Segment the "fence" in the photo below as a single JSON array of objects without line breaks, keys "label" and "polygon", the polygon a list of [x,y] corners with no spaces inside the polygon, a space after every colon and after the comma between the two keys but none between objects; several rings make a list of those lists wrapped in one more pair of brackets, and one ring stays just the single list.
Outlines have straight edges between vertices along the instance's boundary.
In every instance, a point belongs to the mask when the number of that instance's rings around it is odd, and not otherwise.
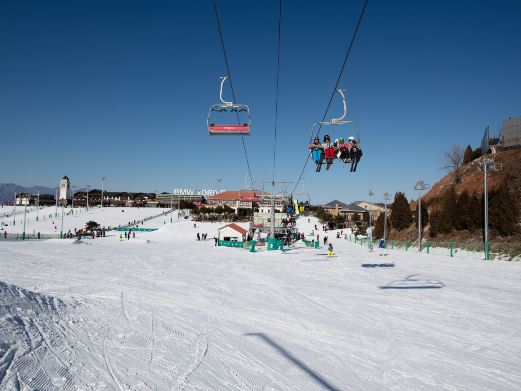
[{"label": "fence", "polygon": [[60,234],[39,234],[25,233],[25,235],[22,233],[9,233],[5,235],[2,233],[0,236],[0,241],[7,241],[30,240],[41,240],[54,239],[58,239],[60,238]]},{"label": "fence", "polygon": [[[467,242],[454,240],[446,241],[437,241],[423,240],[422,245],[421,252],[428,254],[443,255],[448,255],[451,257],[458,256],[461,251],[466,251],[478,253],[483,253],[483,259],[487,251],[490,259],[517,260],[521,260],[521,243],[489,242],[487,249],[484,242]],[[388,240],[386,244],[386,248],[391,250],[398,249],[406,251],[418,251],[418,241],[401,240]],[[357,237],[349,234],[345,239],[355,244],[366,245],[372,247],[378,243],[365,237]]]}]

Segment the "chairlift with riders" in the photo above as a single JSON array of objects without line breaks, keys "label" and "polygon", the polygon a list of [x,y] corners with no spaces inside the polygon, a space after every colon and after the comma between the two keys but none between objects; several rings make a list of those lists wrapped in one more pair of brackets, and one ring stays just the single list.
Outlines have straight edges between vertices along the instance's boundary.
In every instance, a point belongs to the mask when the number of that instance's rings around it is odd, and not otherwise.
[{"label": "chairlift with riders", "polygon": [[[223,87],[226,80],[229,79],[229,76],[222,76],[220,86],[220,99],[221,103],[215,104],[210,107],[208,114],[207,123],[208,131],[211,136],[218,135],[235,135],[246,136],[250,134],[251,128],[251,116],[249,108],[247,105],[225,101],[223,98]],[[214,122],[214,116],[220,116],[215,113],[236,113],[238,124],[226,124]],[[244,121],[240,121],[242,117]]]},{"label": "chairlift with riders", "polygon": [[[320,172],[322,165],[325,161],[327,171],[335,159],[339,159],[345,163],[351,163],[350,172],[356,172],[356,169],[362,155],[362,151],[360,145],[360,141],[358,125],[352,121],[343,119],[347,116],[347,107],[344,89],[337,88],[336,90],[341,96],[343,107],[343,114],[338,118],[333,118],[329,121],[323,121],[313,124],[312,128],[309,148],[313,159],[316,164],[316,172]],[[333,142],[327,133],[324,137],[323,143],[320,142],[316,128],[324,125],[328,126],[353,125],[356,130],[356,139],[353,135],[348,138],[348,143],[344,143],[343,137],[338,137]]]}]

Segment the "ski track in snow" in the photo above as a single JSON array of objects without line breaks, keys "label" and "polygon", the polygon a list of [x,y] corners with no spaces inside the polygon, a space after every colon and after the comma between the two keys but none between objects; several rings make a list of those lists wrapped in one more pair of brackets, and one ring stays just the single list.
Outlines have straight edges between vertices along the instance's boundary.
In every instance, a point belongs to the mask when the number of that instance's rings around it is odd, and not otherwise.
[{"label": "ski track in snow", "polygon": [[[152,233],[138,233],[135,239],[121,242],[115,237],[92,241],[92,246],[72,246],[70,241],[11,243],[0,242],[0,358],[0,389],[4,390],[290,390],[520,390],[521,378],[518,368],[521,357],[520,263],[478,261],[479,257],[454,258],[393,250],[384,258],[359,245],[335,238],[334,232],[329,232],[337,257],[327,260],[322,249],[316,250],[297,245],[285,253],[261,251],[253,254],[241,249],[214,247],[212,241],[195,242],[196,232],[208,232],[211,238],[219,225],[200,222],[195,230],[191,221],[179,221]],[[304,232],[310,232],[315,221],[298,220]]]}]

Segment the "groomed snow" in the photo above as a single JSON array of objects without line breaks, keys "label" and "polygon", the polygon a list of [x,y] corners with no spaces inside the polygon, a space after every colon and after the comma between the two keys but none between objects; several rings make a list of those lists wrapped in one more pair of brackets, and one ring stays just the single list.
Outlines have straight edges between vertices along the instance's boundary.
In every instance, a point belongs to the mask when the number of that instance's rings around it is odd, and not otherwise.
[{"label": "groomed snow", "polygon": [[[73,232],[77,229],[82,229],[88,221],[92,220],[105,227],[116,227],[120,225],[127,225],[129,222],[138,221],[146,218],[164,214],[156,218],[149,220],[145,223],[147,228],[158,228],[170,221],[170,208],[148,208],[106,207],[102,208],[96,207],[87,210],[84,208],[64,208],[63,232]],[[31,234],[39,232],[45,234],[59,233],[61,228],[61,219],[62,209],[58,207],[57,212],[58,216],[55,217],[56,210],[55,207],[46,207],[40,209],[38,221],[36,221],[38,214],[36,207],[31,209],[26,216],[26,232]],[[16,224],[12,225],[13,217],[4,217],[0,218],[3,228],[9,233],[22,233],[24,216],[23,207],[17,207],[16,214]],[[175,211],[174,216],[177,220],[177,212]],[[9,213],[12,214],[12,206]]]},{"label": "groomed snow", "polygon": [[[195,241],[197,231],[212,238],[221,224],[203,224],[182,220],[151,233],[138,233],[136,239],[121,241],[116,236],[79,242],[64,240],[0,243],[0,389],[81,390],[517,390],[521,389],[521,263],[458,258],[395,250],[385,256],[328,234],[334,246],[335,258],[327,259],[324,248],[316,250],[299,245],[282,251],[250,253],[244,249],[215,247],[212,241]],[[300,218],[305,232],[311,231],[311,224]]]}]

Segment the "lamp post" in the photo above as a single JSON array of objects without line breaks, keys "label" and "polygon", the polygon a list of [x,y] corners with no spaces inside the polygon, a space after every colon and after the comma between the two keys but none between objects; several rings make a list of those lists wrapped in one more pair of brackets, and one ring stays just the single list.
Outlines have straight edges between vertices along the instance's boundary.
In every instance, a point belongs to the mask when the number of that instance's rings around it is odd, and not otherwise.
[{"label": "lamp post", "polygon": [[74,189],[78,188],[76,187],[78,186],[71,186],[72,192],[72,202],[71,200],[72,205],[71,206],[73,210],[74,208],[74,196],[75,194]]},{"label": "lamp post", "polygon": [[481,163],[483,167],[482,170],[484,174],[484,250],[485,260],[490,260],[489,253],[488,228],[488,194],[487,171],[487,167],[491,172],[502,171],[502,163],[496,163],[491,159],[485,157]]},{"label": "lamp post", "polygon": [[17,224],[16,223],[16,193],[17,195],[16,191],[14,194],[13,209],[13,214],[12,212],[13,218],[13,225]]},{"label": "lamp post", "polygon": [[422,237],[422,216],[421,201],[422,191],[430,188],[430,184],[426,184],[423,180],[420,180],[415,184],[414,189],[419,192],[418,205],[418,250],[420,253],[422,249],[421,245]]},{"label": "lamp post", "polygon": [[170,223],[173,223],[173,210],[174,212],[173,207],[173,193],[172,193],[170,198],[171,200],[170,206],[171,208],[171,214]]},{"label": "lamp post", "polygon": [[39,221],[39,211],[40,209],[39,204],[39,200],[40,194],[41,193],[37,192],[37,214],[36,221]]},{"label": "lamp post", "polygon": [[384,200],[385,204],[384,215],[384,248],[386,248],[387,230],[387,203],[391,198],[390,194],[386,192],[385,194],[384,192]]},{"label": "lamp post", "polygon": [[61,224],[60,235],[60,239],[64,238],[63,237],[63,231],[64,213],[64,204],[66,201],[66,199],[61,201]]},{"label": "lamp post", "polygon": [[[372,219],[371,212],[372,212],[370,208],[369,210],[369,227],[373,226],[372,225]],[[370,203],[372,206],[372,197],[374,194],[375,193],[371,190],[370,189],[368,194],[369,194]]]},{"label": "lamp post", "polygon": [[87,192],[86,190],[87,204],[87,211],[89,208],[89,193],[90,185],[87,184],[86,186]]},{"label": "lamp post", "polygon": [[58,201],[58,192],[56,189],[55,194],[55,218],[57,217]]},{"label": "lamp post", "polygon": [[101,208],[103,208],[103,203],[104,187],[104,182],[106,179],[106,177],[104,176],[100,179],[102,180],[102,184],[101,199]]},{"label": "lamp post", "polygon": [[27,209],[27,205],[28,204],[24,203],[24,218],[23,229],[22,240],[25,240],[26,232],[25,234],[26,224],[26,217]]}]

